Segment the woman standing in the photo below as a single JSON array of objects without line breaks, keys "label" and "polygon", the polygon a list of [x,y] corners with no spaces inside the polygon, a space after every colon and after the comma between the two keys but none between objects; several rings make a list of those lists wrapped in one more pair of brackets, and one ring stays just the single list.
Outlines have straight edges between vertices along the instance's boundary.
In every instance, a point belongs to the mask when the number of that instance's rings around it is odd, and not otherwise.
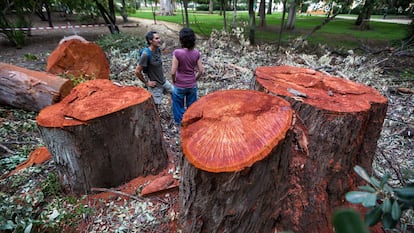
[{"label": "woman standing", "polygon": [[173,84],[175,86],[172,97],[173,102],[172,106],[175,123],[179,126],[186,108],[187,108],[197,100],[197,81],[203,73],[203,67],[201,59],[201,55],[198,50],[194,49],[196,37],[192,29],[188,28],[182,28],[179,33],[179,38],[182,48],[174,50],[171,71]]}]

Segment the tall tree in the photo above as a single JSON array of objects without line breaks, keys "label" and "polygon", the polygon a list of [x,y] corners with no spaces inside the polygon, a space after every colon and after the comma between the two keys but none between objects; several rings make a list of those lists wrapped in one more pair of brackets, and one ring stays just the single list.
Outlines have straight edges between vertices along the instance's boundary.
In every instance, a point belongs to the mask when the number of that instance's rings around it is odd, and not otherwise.
[{"label": "tall tree", "polygon": [[283,4],[282,13],[282,18],[280,28],[279,30],[278,41],[277,51],[279,51],[279,50],[281,43],[282,34],[284,26],[284,22],[285,18],[286,8],[287,0],[282,0],[282,6]]},{"label": "tall tree", "polygon": [[105,22],[108,26],[109,29],[112,34],[118,34],[120,31],[117,25],[116,24],[116,17],[115,12],[114,1],[112,0],[108,0],[108,3],[109,13],[107,9],[97,0],[95,0],[95,2]]},{"label": "tall tree", "polygon": [[124,0],[121,1],[121,6],[120,13],[123,19],[124,24],[125,23],[128,22],[128,15],[126,1]]},{"label": "tall tree", "polygon": [[173,15],[173,8],[172,1],[170,0],[160,0],[160,15]]},{"label": "tall tree", "polygon": [[266,14],[272,14],[273,0],[269,0],[268,6]]},{"label": "tall tree", "polygon": [[226,31],[227,31],[227,20],[226,16],[227,2],[226,0],[220,0],[220,3],[223,14],[223,30]]},{"label": "tall tree", "polygon": [[237,10],[237,0],[233,0],[233,15],[232,24],[232,28],[235,28],[236,26]]},{"label": "tall tree", "polygon": [[184,10],[185,21],[186,27],[189,27],[189,23],[188,10],[188,0],[183,0]]},{"label": "tall tree", "polygon": [[260,21],[259,25],[260,27],[264,27],[266,25],[265,10],[265,0],[261,0],[259,6],[259,13]]},{"label": "tall tree", "polygon": [[209,0],[209,14],[213,14],[214,4],[214,0]]},{"label": "tall tree", "polygon": [[288,16],[286,24],[286,29],[289,30],[293,30],[295,27],[296,20],[296,16],[297,8],[300,2],[300,0],[289,0],[288,5]]},{"label": "tall tree", "polygon": [[249,40],[250,44],[254,45],[255,43],[255,13],[254,8],[255,0],[248,0],[248,4],[249,18]]},{"label": "tall tree", "polygon": [[368,30],[370,29],[370,25],[369,22],[372,12],[374,6],[375,0],[365,0],[365,2],[361,11],[356,20],[355,25],[360,26],[358,27],[362,30]]}]

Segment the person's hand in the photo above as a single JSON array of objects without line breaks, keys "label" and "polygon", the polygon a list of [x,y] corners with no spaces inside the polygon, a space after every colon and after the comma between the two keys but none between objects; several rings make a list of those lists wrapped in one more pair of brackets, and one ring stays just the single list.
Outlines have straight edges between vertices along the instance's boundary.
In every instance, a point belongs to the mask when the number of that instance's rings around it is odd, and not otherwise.
[{"label": "person's hand", "polygon": [[148,81],[147,84],[147,86],[151,87],[155,87],[156,86],[156,82],[154,81]]}]

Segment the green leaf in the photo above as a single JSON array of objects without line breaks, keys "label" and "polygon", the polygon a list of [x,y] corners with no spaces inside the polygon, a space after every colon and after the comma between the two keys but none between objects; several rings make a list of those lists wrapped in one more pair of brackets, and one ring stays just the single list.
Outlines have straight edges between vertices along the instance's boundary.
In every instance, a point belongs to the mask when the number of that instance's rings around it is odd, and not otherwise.
[{"label": "green leaf", "polygon": [[390,199],[388,198],[386,198],[382,204],[382,212],[385,213],[390,213],[391,211],[392,204]]},{"label": "green leaf", "polygon": [[414,187],[405,187],[401,188],[398,188],[394,189],[394,191],[398,197],[404,198],[405,199],[409,199],[414,198]]},{"label": "green leaf", "polygon": [[343,208],[345,209],[340,209],[334,212],[334,214],[332,220],[332,225],[333,223],[335,229],[335,233],[368,233],[367,229],[363,223],[359,214],[359,213],[352,209],[348,208]]},{"label": "green leaf", "polygon": [[399,220],[401,216],[401,209],[398,202],[396,201],[398,200],[394,200],[393,205],[392,203],[392,207],[391,216],[393,220]]},{"label": "green leaf", "polygon": [[377,206],[369,211],[365,216],[365,221],[366,225],[370,226],[374,226],[376,224],[380,221],[382,215],[382,211],[380,206]]},{"label": "green leaf", "polygon": [[387,182],[390,177],[390,175],[391,174],[387,173],[381,178],[380,186],[382,189]]},{"label": "green leaf", "polygon": [[371,227],[378,223],[381,219],[382,211],[380,206],[377,206],[369,211],[365,216],[365,223],[366,225]]},{"label": "green leaf", "polygon": [[363,201],[362,204],[365,207],[374,207],[377,203],[377,194],[375,193],[369,193]]},{"label": "green leaf", "polygon": [[371,183],[371,181],[370,177],[363,168],[358,165],[357,164],[354,168],[354,171],[363,179],[369,183]]},{"label": "green leaf", "polygon": [[347,201],[354,204],[358,204],[364,202],[365,199],[369,197],[372,193],[368,192],[360,191],[351,191],[347,193],[346,193],[345,197]]},{"label": "green leaf", "polygon": [[30,233],[32,229],[33,225],[31,222],[28,226],[27,225],[24,231],[24,233]]},{"label": "green leaf", "polygon": [[358,190],[359,189],[363,191],[371,192],[373,193],[377,191],[371,186],[369,185],[365,185],[363,186],[358,186]]},{"label": "green leaf", "polygon": [[374,177],[370,177],[370,182],[375,188],[380,189],[382,188],[381,185],[380,181]]},{"label": "green leaf", "polygon": [[391,229],[395,228],[395,227],[397,223],[397,221],[393,220],[390,214],[384,214],[382,220],[382,224],[385,229]]}]

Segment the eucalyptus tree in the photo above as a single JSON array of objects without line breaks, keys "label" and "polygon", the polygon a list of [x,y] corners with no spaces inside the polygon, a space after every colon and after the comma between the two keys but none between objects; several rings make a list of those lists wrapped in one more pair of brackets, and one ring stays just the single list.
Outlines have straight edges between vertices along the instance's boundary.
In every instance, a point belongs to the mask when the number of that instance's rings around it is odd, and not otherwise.
[{"label": "eucalyptus tree", "polygon": [[248,0],[248,4],[249,20],[249,41],[251,45],[255,44],[255,15],[254,6],[255,0]]},{"label": "eucalyptus tree", "polygon": [[266,22],[265,7],[266,1],[264,0],[260,0],[259,7],[259,19],[260,17],[259,25],[260,27],[264,27],[266,24]]},{"label": "eucalyptus tree", "polygon": [[295,27],[296,19],[296,15],[297,9],[301,2],[301,0],[288,0],[287,2],[288,14],[287,21],[285,27],[286,30],[293,30]]},{"label": "eucalyptus tree", "polygon": [[173,7],[172,0],[160,0],[160,15],[173,15]]}]

